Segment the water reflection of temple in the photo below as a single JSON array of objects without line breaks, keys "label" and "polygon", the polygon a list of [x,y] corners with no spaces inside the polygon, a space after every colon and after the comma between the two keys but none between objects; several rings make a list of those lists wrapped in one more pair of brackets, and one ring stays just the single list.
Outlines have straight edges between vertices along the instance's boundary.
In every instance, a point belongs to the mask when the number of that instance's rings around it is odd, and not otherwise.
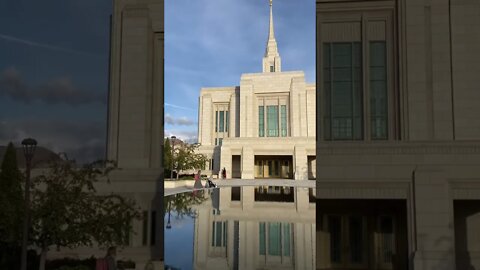
[{"label": "water reflection of temple", "polygon": [[315,205],[312,190],[286,187],[239,187],[230,189],[217,189],[210,194],[212,199],[195,207],[197,217],[195,222],[194,245],[194,270],[206,269],[212,270],[217,269],[266,269],[315,269]]}]

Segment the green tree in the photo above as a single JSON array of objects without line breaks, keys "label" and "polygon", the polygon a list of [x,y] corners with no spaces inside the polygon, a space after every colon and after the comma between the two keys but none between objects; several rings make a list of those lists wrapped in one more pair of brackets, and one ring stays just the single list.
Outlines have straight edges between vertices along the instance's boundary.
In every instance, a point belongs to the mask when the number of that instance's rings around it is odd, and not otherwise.
[{"label": "green tree", "polygon": [[116,166],[110,162],[97,162],[78,168],[74,161],[52,162],[49,170],[34,179],[34,186],[32,202],[32,243],[41,249],[40,270],[44,269],[48,251],[51,246],[73,248],[81,246],[92,246],[96,244],[104,247],[111,246],[123,246],[128,243],[128,237],[132,230],[132,220],[140,218],[140,213],[136,207],[134,200],[115,194],[98,194],[94,185],[100,181],[108,181],[108,175]]},{"label": "green tree", "polygon": [[[174,166],[177,171],[178,172],[186,170],[190,170],[203,169],[205,166],[207,159],[205,155],[198,153],[198,149],[199,145],[197,144],[184,144],[175,151]],[[178,173],[177,178],[178,180]]]},{"label": "green tree", "polygon": [[1,166],[0,179],[0,264],[0,268],[4,269],[9,262],[17,257],[18,248],[20,245],[23,216],[24,204],[22,189],[21,185],[22,181],[22,175],[18,168],[15,148],[12,143],[9,143],[6,150]]},{"label": "green tree", "polygon": [[167,177],[169,177],[171,170],[172,155],[172,151],[171,147],[170,140],[169,138],[165,138],[164,141],[164,175]]}]

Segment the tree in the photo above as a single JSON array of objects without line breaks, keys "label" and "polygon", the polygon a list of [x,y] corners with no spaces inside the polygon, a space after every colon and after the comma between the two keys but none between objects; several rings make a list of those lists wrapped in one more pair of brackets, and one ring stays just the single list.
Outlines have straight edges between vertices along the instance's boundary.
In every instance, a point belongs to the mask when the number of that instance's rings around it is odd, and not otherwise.
[{"label": "tree", "polygon": [[102,195],[97,193],[94,184],[102,180],[108,180],[108,175],[116,166],[110,162],[97,162],[78,168],[74,161],[67,160],[62,162],[53,162],[47,172],[35,178],[32,202],[32,243],[41,249],[40,270],[44,269],[48,251],[51,246],[74,248],[81,246],[91,246],[95,244],[102,246],[122,246],[127,244],[128,236],[132,230],[132,220],[140,218],[140,213],[135,205],[135,201],[115,194],[108,194]]},{"label": "tree", "polygon": [[[175,154],[174,165],[177,172],[187,170],[203,169],[207,160],[206,156],[197,152],[199,145],[197,144],[184,144],[183,146],[178,148]],[[177,178],[178,180],[178,173]]]},{"label": "tree", "polygon": [[165,176],[170,175],[171,169],[172,155],[172,151],[170,142],[169,138],[165,138],[164,141],[164,174]]},{"label": "tree", "polygon": [[5,266],[10,264],[8,261],[16,259],[18,250],[20,243],[22,231],[21,232],[22,226],[21,226],[23,219],[24,203],[21,182],[22,184],[22,175],[18,168],[15,148],[12,143],[9,143],[6,150],[1,166],[0,179],[0,264],[0,268],[10,268]]}]

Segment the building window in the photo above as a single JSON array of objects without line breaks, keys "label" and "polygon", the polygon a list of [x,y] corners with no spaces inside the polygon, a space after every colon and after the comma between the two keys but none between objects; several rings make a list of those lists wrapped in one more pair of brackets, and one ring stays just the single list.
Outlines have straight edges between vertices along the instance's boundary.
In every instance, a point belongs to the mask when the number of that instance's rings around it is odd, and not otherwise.
[{"label": "building window", "polygon": [[264,122],[264,106],[259,106],[259,116],[258,121],[259,119],[259,137],[264,137],[264,129],[265,131]]},{"label": "building window", "polygon": [[281,105],[281,135],[282,137],[286,137],[287,135],[287,120],[286,105]]},{"label": "building window", "polygon": [[387,216],[383,216],[379,218],[379,228],[380,244],[381,248],[379,249],[381,253],[380,256],[380,261],[383,263],[391,263],[393,258],[393,254],[395,253],[394,230],[394,222],[392,217]]},{"label": "building window", "polygon": [[225,132],[228,132],[229,124],[229,111],[225,111]]},{"label": "building window", "polygon": [[259,222],[259,254],[262,255],[268,256],[287,257],[291,256],[291,224],[287,223],[271,222]]},{"label": "building window", "polygon": [[376,41],[374,42],[370,42],[370,103],[371,135],[372,139],[376,140],[387,139],[388,113],[388,106],[386,66],[386,41]]},{"label": "building window", "polygon": [[218,145],[221,146],[223,141],[223,138],[219,138],[218,141]]},{"label": "building window", "polygon": [[218,111],[216,111],[215,114],[215,132],[218,132]]},{"label": "building window", "polygon": [[270,72],[274,72],[274,66],[272,64],[270,67]]},{"label": "building window", "polygon": [[220,111],[219,114],[219,132],[224,132],[224,113],[225,113],[224,111]]},{"label": "building window", "polygon": [[324,43],[323,59],[324,69],[323,67],[325,98],[325,126],[324,135],[326,140],[359,140],[363,139],[363,99],[361,57],[361,42],[354,42],[346,43],[342,42],[340,43]]},{"label": "building window", "polygon": [[212,227],[213,228],[212,235],[212,240],[211,245],[214,247],[226,247],[227,241],[227,222],[217,221],[218,222],[213,222]]},{"label": "building window", "polygon": [[270,137],[278,137],[278,132],[279,132],[278,128],[279,124],[278,119],[278,106],[267,106],[267,136]]},{"label": "building window", "polygon": [[143,246],[147,246],[148,242],[148,211],[143,211],[142,220],[142,244]]},{"label": "building window", "polygon": [[156,224],[157,220],[156,211],[152,211],[151,214],[151,220],[150,237],[150,243],[153,247],[156,243]]},{"label": "building window", "polygon": [[215,146],[218,145],[218,138],[215,138]]}]

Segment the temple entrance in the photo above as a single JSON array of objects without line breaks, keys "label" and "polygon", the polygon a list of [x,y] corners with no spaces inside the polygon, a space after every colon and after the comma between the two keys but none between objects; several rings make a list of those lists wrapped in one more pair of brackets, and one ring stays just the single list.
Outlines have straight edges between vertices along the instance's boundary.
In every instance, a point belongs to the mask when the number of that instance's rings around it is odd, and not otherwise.
[{"label": "temple entrance", "polygon": [[293,168],[292,156],[255,156],[255,178],[272,178],[293,179],[292,167]]},{"label": "temple entrance", "polygon": [[318,200],[317,205],[317,259],[317,269],[331,270],[336,269],[342,270],[359,269],[365,270],[369,269],[385,270],[406,269],[407,259],[406,202],[401,200]]}]

